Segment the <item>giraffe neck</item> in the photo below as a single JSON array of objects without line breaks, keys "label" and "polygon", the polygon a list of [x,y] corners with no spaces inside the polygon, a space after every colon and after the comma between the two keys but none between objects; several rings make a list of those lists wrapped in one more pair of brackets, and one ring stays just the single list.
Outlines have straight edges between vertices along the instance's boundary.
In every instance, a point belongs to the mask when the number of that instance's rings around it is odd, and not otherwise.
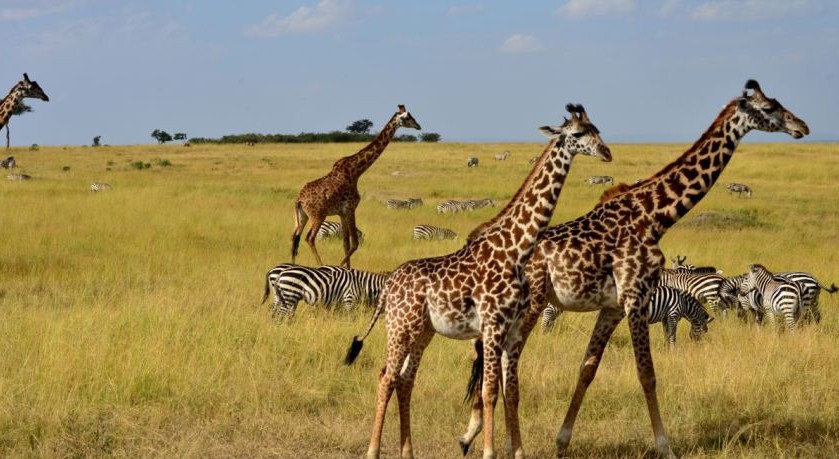
[{"label": "giraffe neck", "polygon": [[388,122],[372,142],[355,154],[344,158],[336,162],[335,166],[339,166],[352,176],[357,178],[367,170],[379,157],[392,139],[397,129],[396,114]]},{"label": "giraffe neck", "polygon": [[717,180],[728,163],[742,138],[749,130],[742,115],[737,115],[736,102],[731,102],[722,111],[702,136],[684,153],[676,160],[651,178],[632,188],[637,200],[659,225],[660,237],[671,226],[690,211],[707,193]]},{"label": "giraffe neck", "polygon": [[477,248],[488,243],[494,248],[505,251],[514,249],[518,261],[522,261],[529,257],[539,237],[549,224],[573,159],[573,154],[567,151],[562,140],[553,139],[542,154],[529,175],[510,201],[495,218],[477,228],[470,237],[470,244]]},{"label": "giraffe neck", "polygon": [[21,93],[18,89],[20,84],[16,84],[0,104],[0,128],[4,127],[10,119],[15,108],[22,97]]}]

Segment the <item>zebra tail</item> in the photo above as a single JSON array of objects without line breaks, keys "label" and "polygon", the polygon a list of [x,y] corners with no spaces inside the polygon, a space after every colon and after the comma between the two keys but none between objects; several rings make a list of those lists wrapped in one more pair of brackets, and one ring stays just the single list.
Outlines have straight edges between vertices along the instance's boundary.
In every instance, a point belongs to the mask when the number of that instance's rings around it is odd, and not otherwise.
[{"label": "zebra tail", "polygon": [[359,335],[354,336],[344,360],[344,365],[352,365],[362,350],[363,345],[363,341],[371,332],[374,326],[384,309],[385,303],[385,295],[380,295],[376,309],[374,312],[367,329],[362,337],[357,336]]},{"label": "zebra tail", "polygon": [[828,288],[823,285],[819,284],[820,288],[824,289],[826,291],[831,294],[835,293],[835,292],[839,291],[839,287],[837,287],[835,283],[832,283],[830,288]]},{"label": "zebra tail", "polygon": [[474,344],[474,349],[476,353],[476,357],[473,361],[470,378],[467,385],[466,394],[464,399],[464,403],[468,403],[478,394],[482,387],[483,369],[483,348],[482,341],[476,340]]},{"label": "zebra tail", "polygon": [[261,302],[263,305],[269,296],[270,290],[269,282],[269,278],[270,270],[266,275],[264,293],[264,294]]}]

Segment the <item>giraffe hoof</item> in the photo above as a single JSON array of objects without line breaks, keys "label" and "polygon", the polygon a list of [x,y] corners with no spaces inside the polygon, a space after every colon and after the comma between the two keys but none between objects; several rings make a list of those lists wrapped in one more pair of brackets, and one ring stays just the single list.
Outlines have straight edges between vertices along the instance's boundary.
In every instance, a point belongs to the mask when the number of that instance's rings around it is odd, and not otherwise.
[{"label": "giraffe hoof", "polygon": [[459,445],[463,455],[466,456],[468,453],[470,447],[470,443],[468,443],[462,439],[459,439],[458,442]]}]

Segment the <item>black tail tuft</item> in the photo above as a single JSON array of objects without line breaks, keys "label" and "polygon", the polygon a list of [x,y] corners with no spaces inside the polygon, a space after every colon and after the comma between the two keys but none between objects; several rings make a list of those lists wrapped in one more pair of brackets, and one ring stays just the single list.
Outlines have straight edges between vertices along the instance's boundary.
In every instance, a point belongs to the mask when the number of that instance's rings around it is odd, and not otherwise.
[{"label": "black tail tuft", "polygon": [[839,287],[837,287],[835,283],[832,283],[831,287],[829,289],[825,289],[828,293],[832,294],[838,291],[839,291]]},{"label": "black tail tuft", "polygon": [[298,251],[301,235],[298,234],[294,234],[292,238],[292,259],[296,258],[297,254],[298,256]]},{"label": "black tail tuft", "polygon": [[481,341],[476,341],[475,346],[476,358],[473,360],[470,378],[468,383],[464,400],[464,403],[468,403],[475,397],[479,390],[481,390],[483,374],[483,347]]},{"label": "black tail tuft", "polygon": [[349,348],[346,356],[344,362],[345,365],[351,365],[356,359],[360,353],[362,349],[363,345],[363,341],[358,336],[354,336],[353,340]]}]

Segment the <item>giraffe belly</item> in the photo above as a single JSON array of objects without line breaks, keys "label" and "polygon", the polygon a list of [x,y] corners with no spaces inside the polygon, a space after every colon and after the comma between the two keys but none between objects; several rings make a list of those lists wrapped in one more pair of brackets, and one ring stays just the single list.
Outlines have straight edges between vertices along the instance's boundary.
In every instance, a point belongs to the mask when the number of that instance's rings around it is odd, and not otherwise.
[{"label": "giraffe belly", "polygon": [[613,281],[609,281],[596,284],[592,283],[577,289],[561,288],[555,290],[555,294],[557,302],[563,311],[584,312],[588,312],[597,311],[606,308],[618,308],[617,299],[617,290]]},{"label": "giraffe belly", "polygon": [[435,330],[438,333],[449,338],[463,340],[477,338],[481,336],[481,321],[476,309],[472,308],[464,310],[459,310],[448,308],[441,308],[430,306],[429,311],[430,320]]}]

